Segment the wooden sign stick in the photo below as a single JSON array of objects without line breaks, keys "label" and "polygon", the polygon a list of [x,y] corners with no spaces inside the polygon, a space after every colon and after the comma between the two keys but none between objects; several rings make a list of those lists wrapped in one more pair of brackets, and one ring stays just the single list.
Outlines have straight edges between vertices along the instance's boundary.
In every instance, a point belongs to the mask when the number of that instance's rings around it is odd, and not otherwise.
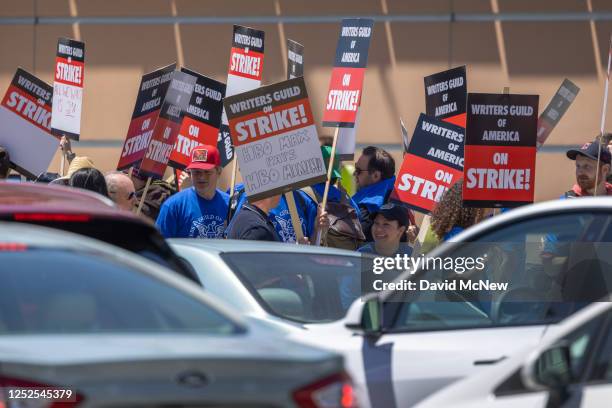
[{"label": "wooden sign stick", "polygon": [[612,56],[612,37],[611,35],[610,43],[608,59],[607,74],[605,83],[604,94],[601,123],[600,128],[600,134],[598,138],[599,147],[598,152],[595,183],[595,187],[593,195],[597,197],[597,187],[599,182],[598,178],[599,172],[601,146],[601,142],[605,127],[607,108],[607,104],[609,84],[611,66]]},{"label": "wooden sign stick", "polygon": [[292,190],[291,192],[284,193],[285,198],[289,209],[291,220],[296,236],[296,243],[303,241],[304,236],[295,201]]},{"label": "wooden sign stick", "polygon": [[136,214],[138,215],[141,213],[145,198],[151,183],[152,179],[153,178],[149,177],[148,176],[146,184],[144,188],[142,196],[137,209]]},{"label": "wooden sign stick", "polygon": [[[323,197],[321,203],[321,207],[323,211],[325,211],[332,174],[333,170],[334,160],[336,150],[339,128],[336,128],[334,133],[332,147],[329,161],[328,166],[327,178],[324,191]],[[321,231],[319,230],[317,234],[315,245],[320,246],[321,240]]]}]

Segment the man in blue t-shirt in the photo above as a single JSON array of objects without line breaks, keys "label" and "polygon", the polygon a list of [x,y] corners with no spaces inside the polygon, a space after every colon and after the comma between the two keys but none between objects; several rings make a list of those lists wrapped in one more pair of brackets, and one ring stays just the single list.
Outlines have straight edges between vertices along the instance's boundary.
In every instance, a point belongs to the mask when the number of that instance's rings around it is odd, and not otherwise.
[{"label": "man in blue t-shirt", "polygon": [[170,197],[162,206],[156,224],[165,238],[222,238],[224,231],[229,202],[229,195],[216,188],[218,179],[222,171],[219,152],[215,146],[201,145],[193,149],[191,155],[191,161],[187,169],[190,173],[193,186]]},{"label": "man in blue t-shirt", "polygon": [[[270,209],[267,215],[279,236],[281,242],[296,243],[296,234],[291,219],[287,202],[283,193],[280,197],[278,205]],[[291,192],[293,193],[304,237],[310,238],[314,236],[317,219],[317,203],[304,192],[299,190]],[[243,184],[240,183],[235,186],[233,201],[236,200],[236,207],[233,212],[235,217],[247,200]]]}]

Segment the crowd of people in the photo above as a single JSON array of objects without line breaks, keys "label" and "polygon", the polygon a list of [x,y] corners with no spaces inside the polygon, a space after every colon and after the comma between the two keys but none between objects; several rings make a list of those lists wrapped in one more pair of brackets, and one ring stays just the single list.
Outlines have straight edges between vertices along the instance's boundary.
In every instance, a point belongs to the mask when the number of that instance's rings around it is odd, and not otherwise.
[{"label": "crowd of people", "polygon": [[[108,198],[121,210],[134,211],[139,207],[139,213],[155,222],[163,236],[167,238],[222,238],[273,241],[304,244],[320,243],[325,246],[354,250],[381,256],[410,255],[419,232],[413,212],[393,196],[396,166],[393,157],[384,149],[374,146],[366,147],[356,161],[353,174],[357,191],[351,196],[341,184],[340,160],[334,159],[326,207],[322,209],[325,182],[290,192],[293,196],[302,233],[295,232],[286,195],[280,194],[255,201],[247,200],[243,184],[237,184],[232,191],[222,191],[218,185],[222,171],[220,155],[216,146],[200,145],[192,150],[190,163],[186,170],[190,176],[190,186],[177,191],[172,180],[155,180],[147,186],[147,180],[135,168],[125,172],[113,171],[104,174],[97,169],[92,159],[72,153],[70,141],[64,137],[59,146],[69,165],[66,175],[48,172],[40,175],[35,181],[89,190]],[[576,183],[559,198],[564,199],[596,195],[601,196],[612,195],[611,153],[612,149],[612,134],[606,134],[580,148],[567,150],[567,158],[575,162]],[[445,192],[431,214],[420,250],[426,252],[492,214],[491,209],[462,207],[462,179]],[[0,178],[7,178],[11,172],[10,153],[0,146]],[[331,147],[323,144],[321,150],[326,166],[330,165]]]}]

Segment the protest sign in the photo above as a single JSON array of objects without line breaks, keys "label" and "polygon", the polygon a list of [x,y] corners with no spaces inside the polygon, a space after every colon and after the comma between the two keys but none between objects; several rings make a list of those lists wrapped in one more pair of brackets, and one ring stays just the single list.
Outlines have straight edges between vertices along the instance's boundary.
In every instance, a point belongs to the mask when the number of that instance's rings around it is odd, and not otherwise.
[{"label": "protest sign", "polygon": [[538,110],[538,95],[487,94],[468,93],[467,129],[466,136],[463,193],[463,204],[467,207],[514,207],[533,202],[535,187],[535,164]]},{"label": "protest sign", "polygon": [[304,51],[304,47],[303,45],[292,40],[288,38],[287,43],[288,56],[287,73],[287,79],[292,79],[298,77],[304,76],[304,64],[303,59]]},{"label": "protest sign", "polygon": [[215,145],[217,141],[223,106],[222,101],[225,91],[225,84],[209,78],[183,67],[180,71],[196,77],[196,82],[192,96],[183,118],[177,139],[169,160],[169,165],[174,168],[183,169],[188,166],[192,149],[200,144]]},{"label": "protest sign", "polygon": [[465,128],[466,124],[466,104],[467,92],[466,65],[431,75],[424,78],[426,101],[426,114],[428,115]]},{"label": "protest sign", "polygon": [[184,114],[188,107],[196,84],[197,78],[189,74],[183,72],[173,71],[170,84],[165,96],[163,104],[153,130],[152,136],[139,168],[139,174],[143,176],[154,178],[163,178],[170,156],[175,144],[181,125]]},{"label": "protest sign", "polygon": [[[230,96],[258,88],[261,84],[263,70],[264,56],[264,48],[265,32],[244,26],[234,25],[232,45],[231,49],[226,92],[225,97]],[[220,153],[222,166],[224,167],[232,160],[234,155],[227,118],[224,110],[218,138],[218,149]]]},{"label": "protest sign", "polygon": [[319,145],[318,137],[303,77],[300,77],[260,88],[224,99],[224,107],[228,117],[232,138],[248,198],[253,201],[314,184],[325,180],[326,171]]},{"label": "protest sign", "polygon": [[57,55],[55,59],[55,79],[53,83],[53,107],[51,117],[51,133],[58,136],[65,136],[71,139],[78,140],[81,132],[81,109],[83,105],[83,81],[85,77],[85,43],[67,38],[60,38],[57,43]]},{"label": "protest sign", "polygon": [[336,54],[323,116],[323,126],[330,127],[346,127],[351,128],[355,126],[357,113],[361,100],[364,79],[373,24],[373,19],[343,19],[340,34],[337,44]]},{"label": "protest sign", "polygon": [[12,164],[16,170],[30,178],[34,178],[47,170],[59,145],[59,140],[51,134],[52,97],[53,89],[50,85],[22,69],[18,68],[0,104],[0,146],[4,147],[9,153]]},{"label": "protest sign", "polygon": [[539,148],[543,145],[554,128],[559,122],[581,89],[568,79],[565,79],[558,90],[540,116],[538,120],[537,131],[537,148]]},{"label": "protest sign", "polygon": [[117,170],[123,170],[133,166],[138,166],[145,152],[149,145],[152,133],[174,71],[177,64],[172,64],[144,75],[141,80],[133,114],[117,167]]},{"label": "protest sign", "polygon": [[342,161],[354,160],[355,151],[356,147],[356,137],[357,131],[359,127],[360,119],[359,109],[358,109],[355,122],[355,126],[351,128],[337,128],[337,144],[336,148],[335,157],[337,160]]},{"label": "protest sign", "polygon": [[419,118],[406,154],[396,180],[395,187],[395,196],[410,207],[424,213],[430,212],[441,198],[445,191],[461,178],[463,174],[463,150],[465,138],[465,130],[461,127],[421,114]]}]

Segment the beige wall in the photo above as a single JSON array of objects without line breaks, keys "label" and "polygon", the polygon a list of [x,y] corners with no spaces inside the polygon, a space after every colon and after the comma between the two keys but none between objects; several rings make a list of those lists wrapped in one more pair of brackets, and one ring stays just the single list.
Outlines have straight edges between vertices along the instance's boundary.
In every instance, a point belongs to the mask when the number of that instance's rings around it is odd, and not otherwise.
[{"label": "beige wall", "polygon": [[[424,111],[423,76],[458,65],[467,64],[469,90],[475,92],[499,92],[507,85],[513,93],[539,93],[542,110],[566,76],[582,88],[579,96],[548,141],[549,149],[539,154],[537,165],[537,200],[552,198],[566,190],[573,180],[573,164],[564,158],[563,149],[592,139],[599,129],[608,43],[612,22],[586,22],[531,22],[379,23],[375,25],[366,78],[358,142],[364,144],[393,144],[399,167],[400,145],[398,119],[401,115],[409,129],[414,128],[419,112]],[[74,150],[92,157],[101,170],[109,170],[116,165],[121,142],[126,134],[140,77],[144,73],[174,61],[182,62],[188,67],[222,81],[226,80],[232,24],[186,25],[26,25],[0,25],[0,94],[4,92],[18,65],[51,83],[55,46],[58,36],[79,37],[86,42],[86,66],[84,108],[82,122],[82,143],[75,143]],[[612,11],[612,1],[606,0],[413,0],[312,0],[306,1],[284,0],[121,0],[46,0],[30,1],[0,0],[0,17],[34,17],[34,3],[37,17],[168,16],[297,16],[361,14],[391,15],[449,13],[452,4],[456,13],[525,12],[586,12],[591,4],[593,11]],[[338,34],[339,23],[286,24],[250,24],[266,31],[266,54],[264,66],[264,84],[285,79],[284,38],[290,38],[305,44],[305,75],[316,119],[320,121]],[[56,157],[50,169],[57,169],[59,161]],[[321,134],[331,134],[330,129],[319,129]]]}]

